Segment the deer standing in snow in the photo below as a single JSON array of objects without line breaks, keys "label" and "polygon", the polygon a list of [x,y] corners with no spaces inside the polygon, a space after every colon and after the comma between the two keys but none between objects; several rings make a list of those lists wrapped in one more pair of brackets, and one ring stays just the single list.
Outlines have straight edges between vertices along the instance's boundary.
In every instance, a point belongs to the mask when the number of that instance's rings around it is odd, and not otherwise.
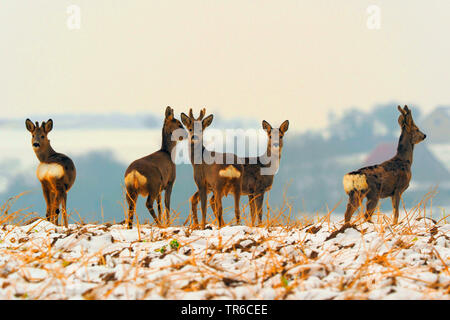
[{"label": "deer standing in snow", "polygon": [[52,119],[42,122],[41,127],[37,121],[34,125],[30,119],[26,119],[26,128],[32,135],[32,147],[40,163],[37,169],[37,176],[42,186],[43,193],[47,208],[46,213],[47,220],[58,225],[58,216],[60,212],[60,207],[62,207],[62,215],[64,226],[68,227],[68,221],[66,208],[67,198],[67,193],[74,184],[76,177],[76,170],[73,161],[65,155],[57,152],[51,147],[50,142],[47,136],[53,127],[53,123]]},{"label": "deer standing in snow", "polygon": [[[169,220],[171,192],[176,178],[176,167],[172,159],[172,152],[175,148],[178,141],[182,140],[188,136],[180,121],[174,118],[174,113],[172,107],[166,107],[165,116],[162,132],[162,144],[161,149],[147,156],[132,162],[125,172],[126,199],[129,207],[128,216],[128,228],[132,227],[133,218],[136,207],[136,203],[139,195],[147,197],[146,206],[156,223],[160,226],[162,212],[161,201],[161,193],[165,190],[165,211],[167,223]],[[153,208],[153,204],[155,200],[157,201],[158,213],[158,218]]]},{"label": "deer standing in snow", "polygon": [[[261,224],[262,220],[262,209],[265,192],[269,191],[272,187],[274,176],[279,167],[279,163],[281,159],[281,153],[283,146],[283,138],[289,127],[289,121],[287,120],[283,122],[279,128],[273,128],[267,121],[263,120],[262,127],[266,132],[268,137],[266,153],[263,156],[254,158],[244,158],[243,170],[244,169],[242,181],[241,195],[248,195],[249,201],[252,227],[255,223],[256,217],[258,217],[258,224]],[[214,194],[211,198],[211,206],[215,202]],[[265,168],[268,172],[263,172]]]},{"label": "deer standing in snow", "polygon": [[[212,192],[215,200],[211,202],[213,210],[218,221],[219,228],[224,225],[223,217],[222,198],[230,193],[234,194],[236,224],[240,224],[240,211],[239,209],[243,168],[242,164],[238,164],[237,156],[233,154],[220,153],[207,150],[203,144],[203,131],[213,122],[213,115],[204,118],[206,110],[202,109],[198,118],[194,118],[191,108],[188,116],[182,112],[181,119],[189,133],[190,157],[193,168],[194,180],[199,190],[191,197],[191,212],[195,225],[198,225],[197,210],[197,205],[200,199],[201,204],[202,220],[201,228],[205,228],[207,205],[207,193]],[[220,160],[209,163],[205,162],[205,158]],[[232,159],[232,164],[226,164],[226,159]]]},{"label": "deer standing in snow", "polygon": [[[283,137],[289,127],[289,121],[287,120],[283,122],[279,128],[273,128],[267,121],[263,120],[262,125],[268,136],[267,150],[264,156],[268,161],[261,161],[260,157],[258,157],[256,163],[249,158],[245,158],[244,171],[242,186],[242,195],[248,195],[251,214],[251,219],[252,225],[254,225],[256,216],[258,216],[258,224],[261,224],[262,220],[262,206],[265,192],[269,191],[272,187],[275,173],[278,169],[281,158],[281,153],[283,146]],[[271,174],[264,174],[263,168],[268,168],[274,166],[270,171]]]},{"label": "deer standing in snow", "polygon": [[349,226],[352,214],[357,210],[364,198],[367,198],[365,217],[369,222],[380,198],[391,197],[394,215],[393,223],[398,224],[399,207],[399,203],[402,193],[408,188],[411,177],[411,167],[413,159],[413,154],[414,146],[422,141],[426,138],[425,134],[421,132],[414,122],[410,110],[406,105],[403,109],[398,105],[399,115],[398,122],[401,128],[401,132],[396,155],[391,159],[377,165],[362,168],[356,171],[350,172],[343,177],[343,184],[345,192],[350,196],[345,214],[345,226]]}]

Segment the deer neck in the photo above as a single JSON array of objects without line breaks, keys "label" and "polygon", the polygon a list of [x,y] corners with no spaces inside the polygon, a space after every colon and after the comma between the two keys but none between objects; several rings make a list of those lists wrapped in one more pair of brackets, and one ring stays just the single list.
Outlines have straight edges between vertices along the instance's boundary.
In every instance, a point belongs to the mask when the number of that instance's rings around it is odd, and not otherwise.
[{"label": "deer neck", "polygon": [[268,143],[266,153],[262,156],[264,160],[262,163],[263,163],[263,166],[268,167],[269,167],[273,165],[272,162],[274,159],[276,162],[276,164],[275,164],[277,171],[279,166],[281,158],[281,149],[280,151],[277,158],[273,159],[272,158],[271,146],[270,143]]},{"label": "deer neck", "polygon": [[402,160],[408,161],[412,164],[413,159],[413,155],[414,145],[412,142],[412,138],[410,134],[404,129],[402,129],[402,132],[400,136],[397,151],[397,153],[396,157]]},{"label": "deer neck", "polygon": [[[268,143],[267,149],[265,154],[267,157],[271,157],[272,152],[271,151],[271,147]],[[282,159],[281,158],[281,149],[279,153],[278,151],[278,160]]]},{"label": "deer neck", "polygon": [[203,156],[205,148],[203,144],[203,139],[201,143],[197,144],[197,147],[190,139],[189,144],[190,148],[190,156],[191,164],[198,164],[203,163]]},{"label": "deer neck", "polygon": [[174,148],[176,147],[177,141],[174,141],[173,142],[171,133],[166,133],[163,127],[162,134],[162,138],[161,151],[163,151],[168,153],[171,155]]},{"label": "deer neck", "polygon": [[51,148],[50,141],[48,145],[46,148],[42,148],[42,147],[37,150],[34,150],[37,157],[40,162],[47,162],[50,157],[56,153],[52,147]]}]

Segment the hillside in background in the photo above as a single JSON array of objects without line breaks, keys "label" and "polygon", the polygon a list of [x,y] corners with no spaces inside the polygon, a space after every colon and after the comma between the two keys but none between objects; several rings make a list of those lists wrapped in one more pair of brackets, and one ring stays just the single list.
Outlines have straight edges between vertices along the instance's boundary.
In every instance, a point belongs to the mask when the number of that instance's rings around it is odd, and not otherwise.
[{"label": "hillside in background", "polygon": [[[342,175],[369,163],[374,159],[381,161],[390,158],[395,151],[400,131],[397,122],[398,112],[394,103],[375,107],[372,112],[363,112],[356,109],[350,110],[338,117],[330,113],[329,126],[322,131],[310,131],[303,133],[288,132],[285,137],[281,166],[269,196],[269,204],[275,208],[282,206],[286,200],[292,206],[292,214],[306,214],[327,212],[340,202],[335,212],[340,213],[344,212],[347,198],[342,187]],[[78,215],[86,221],[101,221],[124,220],[123,174],[128,164],[121,160],[112,150],[96,150],[72,156],[77,166],[77,180],[68,197],[68,207],[74,219],[79,220]],[[403,200],[406,208],[416,205],[424,195],[434,187],[438,187],[438,192],[433,200],[434,212],[439,212],[438,207],[450,207],[450,176],[448,162],[450,151],[450,143],[431,144],[427,140],[415,148],[413,168],[413,179],[408,190],[404,193]],[[11,155],[0,159],[0,203],[4,203],[10,197],[26,191],[31,191],[19,199],[14,205],[14,209],[27,208],[44,216],[45,206],[40,185],[34,174],[34,169],[19,169],[20,160]],[[107,128],[113,130],[133,127],[160,129],[161,119],[150,114],[133,116],[111,115],[102,120],[99,116],[75,116],[71,122],[69,116],[53,117],[59,129],[71,125],[70,129],[80,129],[92,126],[101,129]],[[181,213],[179,222],[183,223],[189,210],[189,198],[195,190],[191,165],[181,163],[177,168],[177,178],[172,195],[172,208]],[[215,118],[213,126],[220,129],[235,128],[259,128],[259,121],[247,120],[221,120],[220,116]],[[433,137],[433,129],[421,127],[420,109],[413,109],[413,114],[417,124],[429,137]],[[141,220],[151,218],[141,197],[138,204],[138,212]],[[231,196],[224,201],[225,218],[228,222],[234,215],[230,209],[232,201]],[[22,120],[9,120],[0,125],[0,129],[8,127],[23,126]],[[383,209],[390,210],[390,200],[386,199],[381,204]],[[154,145],[160,145],[159,130],[155,138]],[[146,137],[136,142],[144,145]],[[31,149],[28,140],[21,142]],[[37,167],[37,159],[33,158],[33,167]],[[247,198],[243,197],[241,205],[245,206]]]}]

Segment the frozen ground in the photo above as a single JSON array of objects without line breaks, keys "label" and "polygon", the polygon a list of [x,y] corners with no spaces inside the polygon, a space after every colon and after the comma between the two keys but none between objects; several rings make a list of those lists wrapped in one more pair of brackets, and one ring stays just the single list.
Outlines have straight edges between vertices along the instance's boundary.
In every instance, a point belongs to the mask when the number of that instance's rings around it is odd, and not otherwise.
[{"label": "frozen ground", "polygon": [[312,224],[278,227],[253,228],[245,226],[228,226],[219,230],[209,225],[206,230],[193,230],[187,227],[159,228],[145,224],[127,231],[122,225],[69,225],[68,229],[57,227],[41,219],[24,226],[3,225],[0,231],[0,299],[260,299],[450,299],[450,275],[448,267],[450,259],[450,224],[421,217],[405,217],[400,225],[391,227],[382,214],[376,224],[360,223],[342,233],[332,233],[342,226],[325,218]]}]

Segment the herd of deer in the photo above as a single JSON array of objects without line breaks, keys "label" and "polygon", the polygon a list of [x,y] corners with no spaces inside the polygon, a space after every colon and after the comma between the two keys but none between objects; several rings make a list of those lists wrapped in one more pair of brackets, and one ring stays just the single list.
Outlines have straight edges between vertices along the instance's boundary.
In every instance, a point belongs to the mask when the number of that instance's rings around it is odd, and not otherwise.
[{"label": "herd of deer", "polygon": [[[188,137],[190,148],[190,157],[193,168],[193,176],[198,189],[191,198],[191,213],[194,225],[198,227],[197,206],[200,200],[202,216],[201,228],[205,227],[207,208],[207,196],[211,192],[210,204],[219,227],[223,226],[222,207],[222,198],[230,193],[234,195],[236,224],[240,224],[240,195],[247,195],[249,199],[252,226],[258,217],[258,225],[262,220],[263,197],[266,191],[270,190],[273,182],[274,174],[263,174],[263,169],[270,164],[261,157],[249,158],[238,158],[235,154],[219,153],[206,149],[203,143],[203,132],[213,122],[213,115],[205,116],[204,108],[196,119],[191,108],[188,115],[181,113],[181,122],[174,117],[174,110],[167,106],[162,131],[162,144],[161,149],[132,163],[125,172],[126,199],[129,207],[128,216],[125,222],[131,229],[137,200],[139,195],[147,198],[146,205],[155,222],[160,226],[162,219],[161,193],[165,190],[165,218],[169,222],[171,192],[176,178],[176,168],[171,156],[177,142]],[[408,187],[411,177],[414,145],[424,140],[426,135],[422,133],[414,123],[410,109],[399,107],[400,115],[398,120],[401,130],[397,153],[393,158],[378,165],[366,167],[346,174],[343,179],[344,190],[349,196],[345,217],[344,227],[350,226],[350,218],[363,201],[367,197],[365,219],[370,220],[380,198],[391,197],[394,214],[394,224],[398,222],[400,196]],[[48,134],[53,128],[53,120],[40,123],[26,119],[26,129],[32,133],[32,146],[40,163],[37,170],[37,176],[42,185],[43,194],[47,205],[46,219],[58,225],[58,216],[61,211],[64,225],[68,225],[66,206],[68,192],[75,182],[76,170],[73,161],[65,155],[57,152],[51,147]],[[289,126],[289,121],[285,120],[279,128],[273,128],[266,120],[261,123],[268,136],[267,150],[263,156],[279,163],[283,144],[283,138]],[[205,154],[224,161],[209,162],[204,160]],[[182,130],[178,140],[172,138],[175,130]],[[156,199],[159,216],[155,214],[153,206]]]}]

